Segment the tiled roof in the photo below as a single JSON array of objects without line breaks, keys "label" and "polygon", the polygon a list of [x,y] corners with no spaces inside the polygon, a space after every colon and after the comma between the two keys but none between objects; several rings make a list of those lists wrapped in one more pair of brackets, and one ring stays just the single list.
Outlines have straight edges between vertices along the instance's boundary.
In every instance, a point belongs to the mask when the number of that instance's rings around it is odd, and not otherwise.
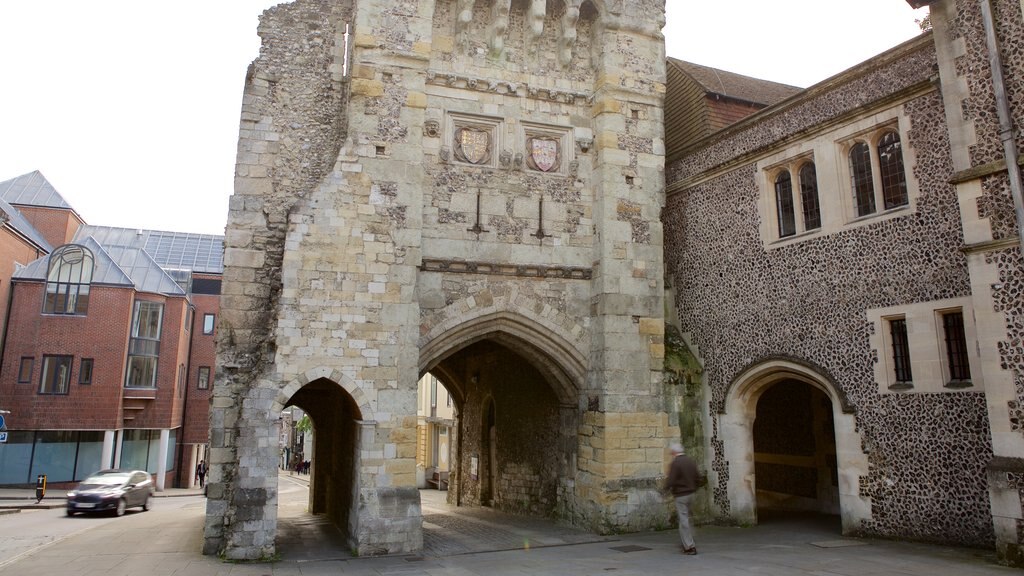
[{"label": "tiled roof", "polygon": [[28,222],[19,211],[4,200],[0,199],[0,212],[6,215],[7,220],[6,225],[28,239],[45,252],[52,252],[52,247],[37,229]]},{"label": "tiled roof", "polygon": [[685,73],[704,88],[706,92],[744,101],[769,106],[781,101],[802,91],[802,88],[750,77],[668,57],[668,64]]},{"label": "tiled roof", "polygon": [[0,183],[0,198],[12,205],[35,206],[75,211],[39,171],[34,171]]},{"label": "tiled roof", "polygon": [[184,269],[196,272],[223,274],[223,236],[98,226],[85,225],[80,228],[75,237],[92,237],[105,246],[125,246],[143,249],[164,269]]}]

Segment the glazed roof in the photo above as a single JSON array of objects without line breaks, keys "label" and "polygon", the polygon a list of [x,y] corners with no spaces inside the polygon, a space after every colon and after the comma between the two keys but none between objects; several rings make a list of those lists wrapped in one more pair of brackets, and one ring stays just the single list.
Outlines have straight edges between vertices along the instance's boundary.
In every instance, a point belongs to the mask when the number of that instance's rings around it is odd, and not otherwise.
[{"label": "glazed roof", "polygon": [[12,205],[37,206],[75,211],[71,206],[38,170],[0,183],[0,198]]},{"label": "glazed roof", "polygon": [[219,274],[223,273],[223,236],[112,227],[84,225],[78,231],[74,239],[92,237],[105,246],[124,246],[142,249],[162,267],[166,269],[182,269],[198,272]]}]

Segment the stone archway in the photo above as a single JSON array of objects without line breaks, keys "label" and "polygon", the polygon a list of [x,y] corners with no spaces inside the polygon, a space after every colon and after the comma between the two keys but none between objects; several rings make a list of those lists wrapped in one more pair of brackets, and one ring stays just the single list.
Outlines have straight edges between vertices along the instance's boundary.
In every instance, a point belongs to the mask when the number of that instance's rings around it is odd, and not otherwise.
[{"label": "stone archway", "polygon": [[724,411],[718,417],[724,452],[724,459],[728,464],[727,490],[730,509],[726,512],[733,520],[743,524],[757,523],[757,490],[755,466],[754,427],[759,402],[766,392],[778,384],[788,382],[810,386],[828,398],[832,410],[838,477],[839,509],[844,533],[854,532],[865,521],[871,518],[871,502],[860,494],[860,478],[868,474],[868,459],[863,450],[853,411],[837,387],[818,368],[790,359],[769,359],[747,368],[735,379],[727,392]]},{"label": "stone archway", "polygon": [[503,511],[548,516],[572,507],[572,485],[576,473],[577,431],[581,406],[580,391],[583,375],[583,359],[574,348],[555,333],[528,319],[508,312],[482,315],[438,334],[421,348],[421,372],[438,373],[455,400],[458,414],[456,455],[453,461],[454,470],[449,490],[453,504],[492,506]]}]

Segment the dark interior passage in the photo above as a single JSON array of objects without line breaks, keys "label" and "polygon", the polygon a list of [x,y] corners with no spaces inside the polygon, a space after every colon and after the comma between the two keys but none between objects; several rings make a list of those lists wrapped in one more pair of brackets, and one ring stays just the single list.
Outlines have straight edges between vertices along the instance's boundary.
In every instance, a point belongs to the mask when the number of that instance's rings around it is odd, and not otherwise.
[{"label": "dark interior passage", "polygon": [[356,529],[357,509],[357,453],[359,430],[357,423],[362,418],[358,407],[348,393],[335,383],[321,378],[308,384],[294,394],[287,406],[298,406],[308,414],[313,423],[314,446],[309,477],[309,512],[319,515],[338,528],[344,539],[348,539]]},{"label": "dark interior passage", "polygon": [[[505,344],[490,340],[480,340],[447,357],[431,369],[452,393],[458,407],[458,417],[452,476],[449,485],[449,502],[465,506],[489,506],[501,511],[538,516],[551,516],[556,512],[560,490],[566,479],[572,478],[575,446],[575,409],[559,398],[546,375],[535,364]],[[570,421],[567,429],[562,425],[565,418]]]},{"label": "dark interior passage", "polygon": [[771,512],[782,511],[839,514],[839,501],[835,435],[831,402],[825,394],[811,385],[794,380],[785,380],[774,385],[763,393],[758,401],[753,433],[758,512],[758,519],[772,517]]}]

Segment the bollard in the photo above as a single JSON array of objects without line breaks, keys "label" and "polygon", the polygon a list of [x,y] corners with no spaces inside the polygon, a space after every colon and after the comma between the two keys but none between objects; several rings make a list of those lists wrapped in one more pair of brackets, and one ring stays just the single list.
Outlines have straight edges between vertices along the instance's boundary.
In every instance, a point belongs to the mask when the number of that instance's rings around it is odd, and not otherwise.
[{"label": "bollard", "polygon": [[46,490],[46,475],[40,473],[37,478],[35,493],[37,500],[37,505],[44,498]]}]

